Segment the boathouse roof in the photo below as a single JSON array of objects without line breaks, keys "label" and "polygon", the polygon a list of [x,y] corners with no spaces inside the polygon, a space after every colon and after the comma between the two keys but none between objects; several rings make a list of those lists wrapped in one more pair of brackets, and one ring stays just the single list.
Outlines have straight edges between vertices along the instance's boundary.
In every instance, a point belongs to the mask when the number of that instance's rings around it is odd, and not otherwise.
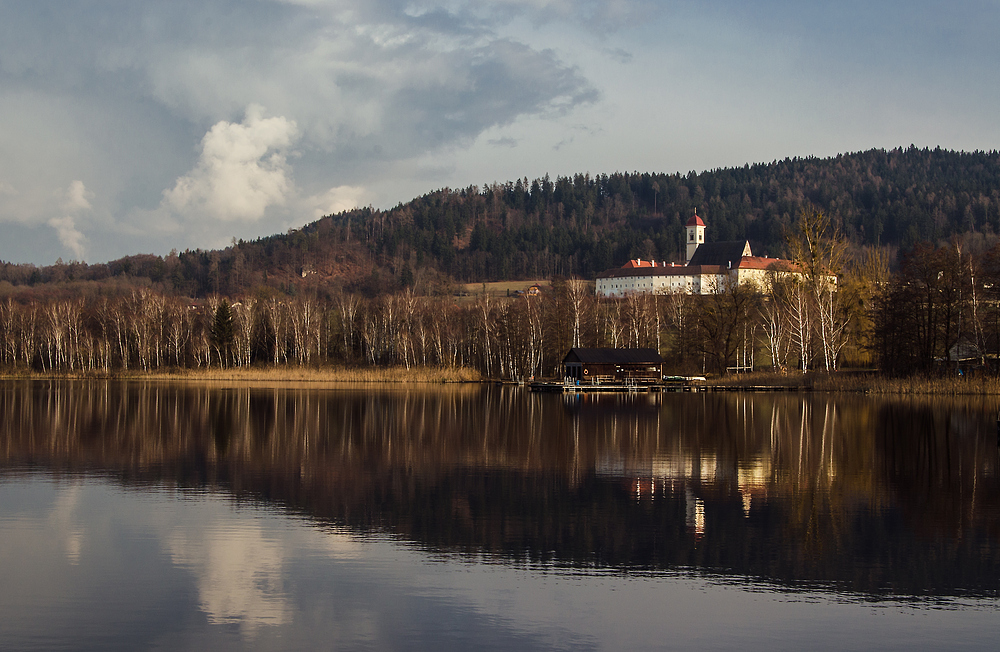
[{"label": "boathouse roof", "polygon": [[572,348],[564,358],[563,363],[606,364],[663,364],[663,358],[655,349],[649,348]]}]

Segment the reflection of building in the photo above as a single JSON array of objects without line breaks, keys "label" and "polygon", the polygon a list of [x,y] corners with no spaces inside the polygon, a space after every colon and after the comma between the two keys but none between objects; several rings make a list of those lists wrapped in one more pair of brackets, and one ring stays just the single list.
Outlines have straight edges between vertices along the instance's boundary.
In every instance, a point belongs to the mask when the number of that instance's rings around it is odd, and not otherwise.
[{"label": "reflection of building", "polygon": [[661,499],[667,497],[683,498],[686,530],[699,539],[706,534],[706,511],[708,507],[706,495],[713,497],[716,505],[725,502],[733,489],[738,492],[744,517],[749,517],[755,498],[767,498],[769,491],[769,485],[775,481],[771,460],[763,455],[735,463],[727,462],[713,454],[702,451],[678,451],[674,453],[654,457],[651,461],[643,461],[631,464],[620,458],[606,457],[596,461],[595,472],[598,477],[626,479],[636,501]]},{"label": "reflection of building", "polygon": [[781,259],[753,256],[747,240],[709,243],[705,242],[705,224],[696,213],[686,224],[686,264],[661,262],[638,259],[628,261],[623,267],[605,271],[596,277],[597,296],[618,297],[634,293],[662,293],[715,294],[728,283],[752,283],[766,288],[768,272],[783,274],[798,274],[794,264]]},{"label": "reflection of building", "polygon": [[633,381],[642,383],[659,382],[662,378],[664,360],[655,349],[643,348],[626,349],[606,348],[572,348],[563,360],[564,376],[575,380],[593,383],[621,383]]}]

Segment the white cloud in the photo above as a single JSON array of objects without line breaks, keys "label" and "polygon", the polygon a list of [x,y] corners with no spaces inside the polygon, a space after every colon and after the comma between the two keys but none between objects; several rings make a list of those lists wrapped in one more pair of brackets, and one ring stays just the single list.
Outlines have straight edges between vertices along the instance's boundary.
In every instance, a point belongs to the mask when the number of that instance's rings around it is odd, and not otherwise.
[{"label": "white cloud", "polygon": [[[557,119],[575,106],[594,102],[598,94],[578,69],[544,46],[529,47],[518,34],[501,31],[518,12],[551,14],[552,6],[479,7],[469,1],[417,3],[401,0],[266,0],[248,5],[230,0],[208,0],[194,4],[146,3],[124,13],[116,3],[101,0],[85,4],[70,2],[56,14],[31,4],[0,5],[0,111],[7,119],[0,143],[0,220],[34,229],[58,229],[68,246],[81,246],[86,232],[88,255],[102,260],[139,251],[163,253],[173,247],[211,247],[231,239],[268,235],[309,221],[316,214],[363,204],[386,206],[452,182],[453,151],[470,146],[484,130],[542,114]],[[84,168],[98,196],[78,195],[71,211],[51,198]],[[0,244],[0,257],[44,261],[39,253]],[[438,156],[433,175],[419,162]],[[416,171],[417,177],[399,178],[402,170]],[[249,106],[245,120],[232,119]]]},{"label": "white cloud", "polygon": [[264,118],[262,108],[252,104],[247,109],[244,121],[240,124],[222,121],[214,125],[202,140],[202,152],[195,168],[177,180],[173,188],[164,191],[163,205],[185,217],[199,218],[206,217],[227,222],[259,220],[270,206],[284,204],[293,188],[288,169],[285,151],[298,136],[296,123],[283,117]]},{"label": "white cloud", "polygon": [[74,180],[67,189],[65,199],[62,205],[64,210],[72,212],[75,211],[89,210],[92,208],[90,200],[94,198],[94,193],[87,190],[83,182],[79,180]]},{"label": "white cloud", "polygon": [[84,260],[85,244],[86,239],[82,232],[77,228],[75,218],[69,214],[61,217],[51,218],[48,222],[49,226],[56,230],[57,235],[62,245],[72,252],[76,260]]},{"label": "white cloud", "polygon": [[86,238],[77,225],[77,217],[79,213],[92,210],[91,201],[95,194],[87,190],[84,183],[79,180],[73,180],[65,192],[60,208],[67,213],[59,217],[50,218],[47,223],[54,229],[61,244],[72,253],[76,260],[84,260]]},{"label": "white cloud", "polygon": [[[970,149],[996,148],[998,86],[985,83],[998,63],[991,35],[1000,21],[1000,10],[962,1],[945,10],[927,5],[903,17],[872,4],[860,23],[851,11],[806,3],[668,2],[641,0],[289,0],[130,3],[74,0],[53,13],[45,2],[0,2],[0,222],[28,235],[0,243],[0,258],[47,263],[59,253],[51,229],[61,233],[62,247],[82,247],[86,232],[88,256],[103,260],[143,250],[164,253],[174,247],[202,247],[275,233],[354,202],[384,208],[437,188],[533,176],[636,169],[690,170],[801,155],[913,143]],[[58,191],[83,172],[96,194],[64,199]],[[233,118],[251,105],[267,106],[269,117]]]},{"label": "white cloud", "polygon": [[334,214],[353,209],[364,204],[369,195],[365,188],[360,186],[344,186],[333,187],[324,193],[309,198],[305,201],[313,207],[313,216],[316,220],[326,215]]}]

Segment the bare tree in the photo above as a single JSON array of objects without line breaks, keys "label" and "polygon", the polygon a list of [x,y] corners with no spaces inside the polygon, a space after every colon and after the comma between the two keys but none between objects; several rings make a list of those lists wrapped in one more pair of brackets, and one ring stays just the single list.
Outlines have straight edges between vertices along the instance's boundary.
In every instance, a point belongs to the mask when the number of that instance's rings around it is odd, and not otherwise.
[{"label": "bare tree", "polygon": [[493,321],[494,305],[488,293],[484,292],[477,300],[475,306],[478,324],[478,335],[477,340],[481,352],[482,368],[485,375],[490,377],[492,357],[492,342],[495,327]]},{"label": "bare tree", "polygon": [[837,291],[837,277],[843,270],[845,262],[846,242],[828,215],[815,209],[808,209],[801,213],[794,234],[787,239],[794,263],[800,267],[814,303],[817,318],[815,324],[826,370],[834,370],[837,366],[837,357],[844,344],[843,338],[850,315],[843,307],[840,295]]},{"label": "bare tree", "polygon": [[785,368],[790,341],[790,326],[788,318],[789,308],[788,303],[790,290],[788,281],[780,279],[771,279],[769,286],[771,290],[769,296],[762,298],[760,312],[766,344],[772,367],[776,370],[781,370]]},{"label": "bare tree", "polygon": [[695,300],[693,296],[683,291],[672,291],[665,296],[665,311],[667,322],[675,335],[674,341],[678,360],[683,364],[687,358],[688,344],[692,327],[692,314]]},{"label": "bare tree", "polygon": [[167,338],[169,349],[173,356],[174,365],[178,367],[183,366],[186,346],[191,337],[192,326],[189,308],[181,301],[175,299],[168,304],[165,311],[167,322],[166,326]]},{"label": "bare tree", "polygon": [[589,295],[589,291],[587,282],[580,279],[574,278],[566,281],[566,297],[569,311],[570,323],[572,324],[571,339],[571,347],[581,347],[581,342],[582,324],[586,307],[586,302]]},{"label": "bare tree", "polygon": [[270,297],[265,303],[265,313],[273,335],[273,363],[276,367],[280,361],[287,361],[287,343],[288,306],[274,297]]},{"label": "bare tree", "polygon": [[17,353],[18,333],[16,327],[19,315],[19,306],[15,305],[11,298],[8,297],[4,302],[0,303],[0,329],[2,329],[3,345],[2,352],[4,364],[14,366],[17,360]]},{"label": "bare tree", "polygon": [[791,341],[799,355],[799,362],[800,370],[805,374],[808,370],[812,359],[813,315],[812,304],[807,289],[801,281],[795,281],[790,284],[787,304],[790,326]]},{"label": "bare tree", "polygon": [[697,315],[698,343],[702,353],[713,361],[714,367],[722,374],[733,364],[746,336],[746,329],[755,310],[758,294],[752,285],[738,283],[735,278],[726,276],[720,283],[716,291],[699,298]]},{"label": "bare tree", "polygon": [[249,366],[251,359],[252,337],[257,302],[255,298],[247,296],[235,302],[231,306],[235,330],[234,342],[235,346],[235,358],[237,366]]},{"label": "bare tree", "polygon": [[343,354],[345,358],[350,359],[354,350],[356,334],[356,317],[359,305],[359,300],[353,295],[345,293],[341,293],[337,295],[335,302],[340,319],[340,325],[343,344]]}]

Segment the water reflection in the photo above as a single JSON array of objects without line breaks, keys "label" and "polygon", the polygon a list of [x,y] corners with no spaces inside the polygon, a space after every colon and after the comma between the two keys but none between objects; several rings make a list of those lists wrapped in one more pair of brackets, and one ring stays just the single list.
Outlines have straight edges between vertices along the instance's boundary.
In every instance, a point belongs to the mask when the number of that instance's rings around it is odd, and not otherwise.
[{"label": "water reflection", "polygon": [[[484,555],[506,563],[532,563],[585,569],[678,570],[766,581],[789,590],[828,588],[870,595],[997,595],[1000,583],[996,400],[884,401],[860,397],[766,394],[535,395],[518,390],[475,386],[400,388],[216,387],[192,384],[92,382],[12,382],[0,385],[0,464],[7,468],[41,467],[55,474],[108,473],[127,486],[198,487],[224,491],[242,502],[275,505],[309,519],[358,533],[387,532],[438,553]],[[238,622],[247,627],[288,622],[282,547],[248,524],[238,529],[172,530],[167,538],[170,560],[196,575],[200,604],[213,623]],[[67,524],[64,549],[70,563],[80,557],[80,531]],[[58,499],[71,507],[74,495],[67,489]],[[339,539],[342,555],[350,551],[349,540]]]}]

